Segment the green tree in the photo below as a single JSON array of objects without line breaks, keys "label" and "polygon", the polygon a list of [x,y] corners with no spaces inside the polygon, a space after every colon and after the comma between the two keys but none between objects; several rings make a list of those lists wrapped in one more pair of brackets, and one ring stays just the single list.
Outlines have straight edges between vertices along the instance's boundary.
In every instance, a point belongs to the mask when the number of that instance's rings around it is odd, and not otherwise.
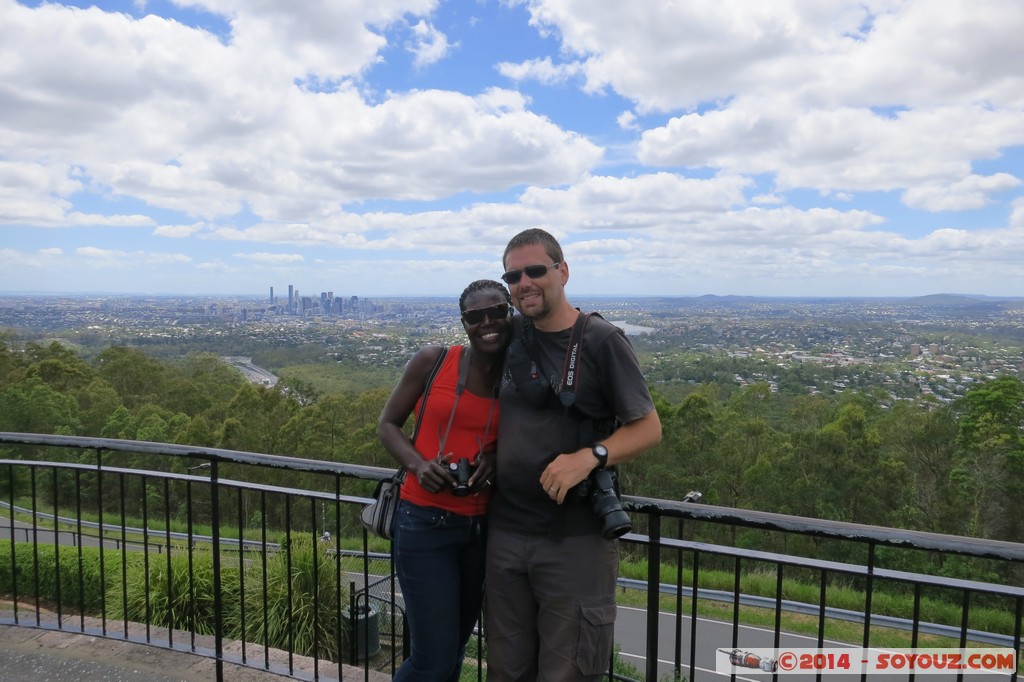
[{"label": "green tree", "polygon": [[108,419],[121,404],[120,398],[115,390],[104,380],[98,377],[73,393],[79,405],[82,434],[88,436],[99,436]]},{"label": "green tree", "polygon": [[65,393],[84,386],[93,380],[95,374],[91,367],[75,356],[72,360],[65,359],[49,358],[38,361],[26,368],[25,372],[28,377],[38,377],[58,392]]},{"label": "green tree", "polygon": [[120,405],[114,411],[107,420],[101,431],[100,436],[105,438],[124,439],[130,440],[135,439],[138,428],[138,420],[127,407]]},{"label": "green tree", "polygon": [[141,419],[140,419],[135,438],[137,440],[163,443],[170,441],[168,423],[159,413],[152,412]]},{"label": "green tree", "polygon": [[970,525],[971,534],[1019,542],[1024,540],[1024,521],[1020,513],[1020,503],[1024,496],[1024,384],[1018,378],[1005,376],[971,389],[953,408],[958,416],[958,467],[950,474],[958,485],[960,493],[969,496],[973,501]]},{"label": "green tree", "polygon": [[125,405],[130,408],[137,408],[145,404],[158,402],[165,392],[170,373],[168,365],[150,357],[135,349],[115,346],[107,349],[99,355],[97,362],[99,374],[115,389]]},{"label": "green tree", "polygon": [[220,439],[220,437],[211,421],[201,414],[191,419],[178,430],[174,435],[173,443],[210,447],[215,447]]},{"label": "green tree", "polygon": [[730,400],[727,407],[718,420],[716,444],[710,486],[710,501],[731,506],[747,507],[756,491],[750,485],[758,485],[746,474],[749,470],[763,460],[772,458],[772,454],[782,445],[783,437],[773,426],[770,419],[775,410],[773,394],[767,384],[759,383],[745,387]]},{"label": "green tree", "polygon": [[278,387],[270,388],[247,383],[240,386],[228,406],[226,412],[227,416],[223,424],[220,447],[245,451],[273,454],[282,454],[278,447],[282,434],[282,430],[298,409],[298,405]]},{"label": "green tree", "polygon": [[907,401],[898,401],[884,418],[880,427],[883,445],[888,455],[904,462],[906,492],[905,505],[889,519],[889,524],[899,527],[955,534],[962,533],[966,527],[964,519],[969,517],[970,503],[965,497],[959,495],[952,483],[951,474],[957,466],[956,455],[956,439],[958,425],[949,407],[943,407],[927,410]]},{"label": "green tree", "polygon": [[11,385],[0,393],[0,430],[6,431],[73,435],[79,432],[78,403],[71,397],[60,394],[36,375]]}]

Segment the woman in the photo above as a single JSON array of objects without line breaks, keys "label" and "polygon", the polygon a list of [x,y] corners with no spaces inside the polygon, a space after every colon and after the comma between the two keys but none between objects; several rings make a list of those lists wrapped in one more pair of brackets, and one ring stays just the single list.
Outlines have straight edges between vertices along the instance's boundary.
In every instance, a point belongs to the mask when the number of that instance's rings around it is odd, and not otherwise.
[{"label": "woman", "polygon": [[[497,395],[502,375],[505,350],[510,340],[512,309],[508,292],[500,282],[481,280],[469,284],[460,298],[460,311],[469,346],[453,346],[445,353],[441,346],[425,346],[413,356],[379,417],[378,433],[384,446],[407,471],[397,512],[393,546],[397,573],[404,599],[411,642],[410,654],[396,673],[395,680],[458,681],[466,645],[481,608],[486,536],[485,516],[493,472],[499,416]],[[419,410],[426,379],[441,360],[430,388],[414,444],[401,429],[410,414]]]}]

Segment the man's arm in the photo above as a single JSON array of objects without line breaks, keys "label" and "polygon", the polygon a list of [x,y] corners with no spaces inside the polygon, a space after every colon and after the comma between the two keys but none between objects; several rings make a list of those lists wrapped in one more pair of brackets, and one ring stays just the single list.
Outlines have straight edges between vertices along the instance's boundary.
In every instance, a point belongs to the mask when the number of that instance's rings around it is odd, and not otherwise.
[{"label": "man's arm", "polygon": [[[621,426],[607,438],[601,441],[608,449],[608,465],[619,464],[629,461],[661,441],[662,431],[660,419],[655,409],[643,416]],[[582,481],[597,467],[598,461],[593,454],[590,445],[575,452],[563,454],[554,459],[541,475],[541,483],[545,491],[561,505],[569,490]]]}]

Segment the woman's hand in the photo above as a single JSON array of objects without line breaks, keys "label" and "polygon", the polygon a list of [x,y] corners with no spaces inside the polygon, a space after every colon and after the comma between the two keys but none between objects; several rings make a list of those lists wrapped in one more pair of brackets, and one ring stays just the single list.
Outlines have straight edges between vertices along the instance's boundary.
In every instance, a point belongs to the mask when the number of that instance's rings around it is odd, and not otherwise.
[{"label": "woman's hand", "polygon": [[451,455],[442,455],[432,460],[419,459],[413,471],[421,487],[429,493],[435,494],[451,488],[454,483],[445,466]]}]

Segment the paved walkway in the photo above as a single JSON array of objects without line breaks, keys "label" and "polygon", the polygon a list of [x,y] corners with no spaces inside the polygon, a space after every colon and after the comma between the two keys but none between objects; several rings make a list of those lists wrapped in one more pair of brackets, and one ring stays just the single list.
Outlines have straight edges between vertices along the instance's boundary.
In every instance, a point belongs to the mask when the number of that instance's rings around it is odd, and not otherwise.
[{"label": "paved walkway", "polygon": [[[100,631],[101,622],[86,617],[84,633],[23,626],[35,623],[35,611],[25,612],[19,611],[20,626],[0,624],[0,682],[155,682],[206,682],[216,679],[216,665],[212,658],[135,642],[107,638],[89,633]],[[286,651],[270,650],[270,671],[224,662],[224,680],[232,682],[270,682],[289,678],[314,680],[313,658],[292,656],[292,675],[288,674],[289,661]],[[367,677],[362,669],[342,665],[344,680],[390,681],[390,675],[373,672]],[[318,672],[321,680],[339,680],[337,664],[321,661]],[[246,648],[247,660],[264,665],[263,648],[249,644]],[[214,645],[211,637],[196,637],[196,649],[212,651]],[[225,658],[240,657],[240,643],[225,643]],[[130,623],[128,639],[139,639],[145,635],[144,627]],[[9,603],[0,603],[0,618],[9,623],[13,615]],[[81,624],[78,617],[65,617],[64,628],[78,630]],[[108,624],[108,632],[123,636],[123,623]],[[190,645],[189,635],[181,634],[180,644]],[[56,615],[50,614],[42,623],[56,623]]]}]

